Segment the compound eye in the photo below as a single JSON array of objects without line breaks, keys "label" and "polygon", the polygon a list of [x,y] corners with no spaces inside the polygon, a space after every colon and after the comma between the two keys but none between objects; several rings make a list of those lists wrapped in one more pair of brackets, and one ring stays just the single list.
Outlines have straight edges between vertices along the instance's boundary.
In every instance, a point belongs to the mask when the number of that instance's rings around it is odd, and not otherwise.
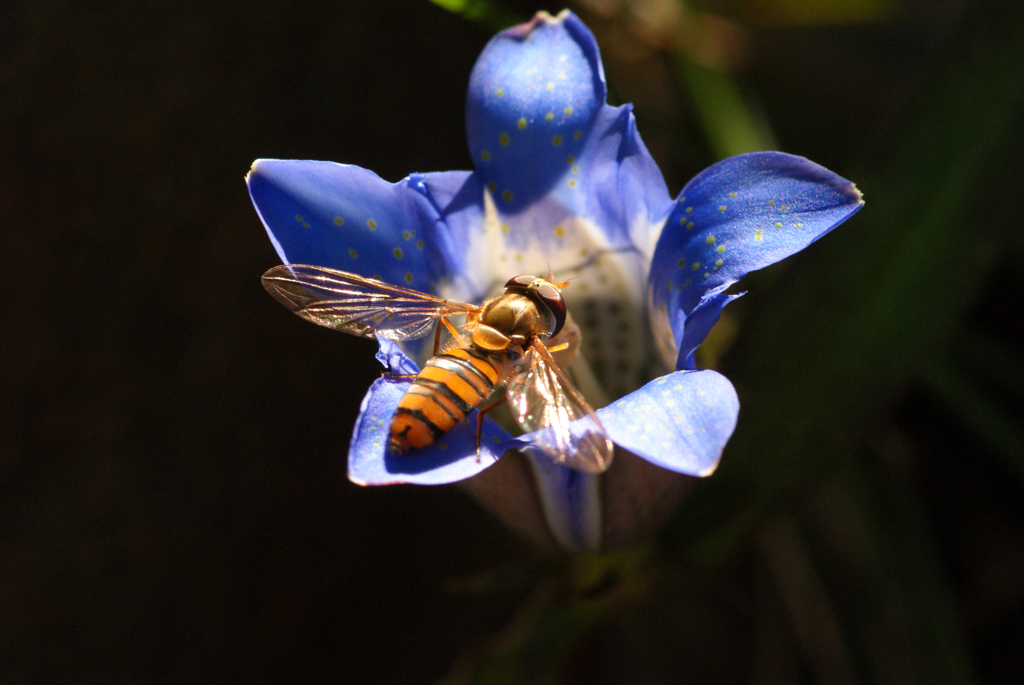
[{"label": "compound eye", "polygon": [[536,279],[536,277],[532,275],[520,275],[510,279],[506,284],[504,288],[528,288]]},{"label": "compound eye", "polygon": [[557,335],[563,327],[566,319],[566,305],[559,289],[550,283],[545,282],[536,287],[536,292],[540,299],[547,307],[555,319],[555,325],[549,337]]}]

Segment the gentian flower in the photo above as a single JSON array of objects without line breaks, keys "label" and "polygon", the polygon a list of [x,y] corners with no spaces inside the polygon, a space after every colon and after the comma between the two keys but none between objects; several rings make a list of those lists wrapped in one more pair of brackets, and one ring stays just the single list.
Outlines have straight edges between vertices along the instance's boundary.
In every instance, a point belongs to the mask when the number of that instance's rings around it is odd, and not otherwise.
[{"label": "gentian flower", "polygon": [[[863,205],[852,183],[805,159],[775,152],[745,154],[719,162],[695,177],[674,200],[637,132],[631,106],[609,107],[603,70],[594,36],[567,10],[554,18],[542,11],[530,22],[499,33],[486,46],[471,75],[466,110],[469,149],[477,170],[414,174],[392,185],[363,168],[326,162],[257,160],[247,178],[251,198],[283,263],[325,266],[476,304],[497,293],[511,276],[533,274],[572,280],[562,294],[580,332],[580,356],[568,371],[593,406],[616,448],[616,460],[605,474],[584,473],[555,463],[530,447],[535,435],[513,435],[489,417],[483,421],[481,456],[476,455],[475,412],[431,447],[399,455],[386,450],[388,425],[409,380],[385,374],[366,393],[349,447],[349,479],[363,485],[462,483],[481,503],[526,537],[572,550],[606,548],[630,542],[650,531],[672,508],[691,478],[712,473],[737,421],[739,402],[731,383],[716,371],[695,369],[694,354],[727,303],[739,296],[726,290],[745,275],[799,251],[848,218]],[[381,338],[378,358],[396,373],[415,373],[433,349],[419,341],[400,344]]]}]

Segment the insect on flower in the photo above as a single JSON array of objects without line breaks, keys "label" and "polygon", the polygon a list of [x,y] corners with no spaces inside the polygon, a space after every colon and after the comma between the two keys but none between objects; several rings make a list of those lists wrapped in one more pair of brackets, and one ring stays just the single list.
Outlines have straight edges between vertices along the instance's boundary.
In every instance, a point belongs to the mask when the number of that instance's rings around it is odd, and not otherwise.
[{"label": "insect on flower", "polygon": [[[478,408],[476,435],[478,459],[483,414],[509,398],[514,419],[525,432],[541,431],[540,449],[557,462],[594,474],[607,470],[611,463],[614,448],[596,414],[551,355],[570,346],[558,338],[566,323],[567,311],[560,290],[568,284],[528,275],[515,276],[506,283],[503,292],[477,306],[341,271],[306,265],[283,265],[270,269],[261,279],[268,292],[297,315],[319,325],[363,337],[402,341],[424,337],[435,328],[434,354],[408,387],[391,420],[388,444],[390,450],[400,454],[429,446],[465,419],[472,410]],[[440,349],[441,325],[451,333],[453,339]],[[461,333],[448,319],[460,315],[466,316]]]}]

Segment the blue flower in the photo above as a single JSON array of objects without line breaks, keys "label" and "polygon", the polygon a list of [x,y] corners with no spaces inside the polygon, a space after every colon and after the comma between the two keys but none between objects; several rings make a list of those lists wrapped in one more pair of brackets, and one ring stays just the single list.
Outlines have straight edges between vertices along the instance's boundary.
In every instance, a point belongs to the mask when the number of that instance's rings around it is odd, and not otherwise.
[{"label": "blue flower", "polygon": [[[495,421],[485,417],[480,458],[476,456],[475,413],[431,447],[401,456],[386,450],[388,425],[409,380],[387,376],[375,381],[364,399],[349,450],[349,477],[359,484],[464,482],[482,503],[530,538],[551,540],[568,549],[598,548],[632,539],[658,519],[657,504],[681,491],[685,477],[711,474],[735,426],[739,404],[733,386],[718,372],[694,369],[693,353],[735,295],[725,291],[743,276],[801,250],[862,207],[861,195],[850,182],[805,159],[775,152],[746,154],[719,162],[695,177],[674,200],[637,132],[631,106],[609,107],[602,65],[593,36],[573,13],[566,11],[555,17],[539,12],[531,22],[501,32],[488,43],[472,72],[466,110],[469,147],[477,171],[413,174],[393,185],[362,168],[325,162],[258,160],[247,177],[251,197],[281,259],[287,264],[311,264],[359,274],[466,302],[480,303],[514,275],[529,273],[572,280],[563,295],[581,334],[581,354],[569,372],[595,408],[618,454],[609,472],[596,476],[557,465],[530,449],[533,435],[513,436]],[[431,350],[381,339],[378,357],[395,371],[414,372]]]}]

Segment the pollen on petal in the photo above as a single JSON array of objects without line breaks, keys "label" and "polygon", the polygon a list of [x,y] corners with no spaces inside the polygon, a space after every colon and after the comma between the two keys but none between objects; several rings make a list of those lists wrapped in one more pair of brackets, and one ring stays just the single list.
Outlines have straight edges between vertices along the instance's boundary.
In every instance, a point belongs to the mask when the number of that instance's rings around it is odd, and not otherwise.
[{"label": "pollen on petal", "polygon": [[480,156],[481,160],[485,162],[490,160],[491,155],[489,151],[488,150],[485,150],[481,151]]},{"label": "pollen on petal", "polygon": [[553,145],[558,146],[562,144],[562,140],[563,140],[561,135],[555,135],[552,139],[552,141]]},{"label": "pollen on petal", "polygon": [[334,217],[334,223],[338,226],[340,226],[344,224],[344,220],[341,216],[338,216]]},{"label": "pollen on petal", "polygon": [[521,130],[526,128],[527,124],[527,121],[525,117],[520,117],[520,118],[517,123],[517,127]]},{"label": "pollen on petal", "polygon": [[349,257],[355,259],[358,255],[355,249],[349,249],[348,251]]},{"label": "pollen on petal", "polygon": [[560,238],[564,237],[566,232],[564,227],[560,225],[555,226],[553,232],[556,237]]},{"label": "pollen on petal", "polygon": [[504,132],[499,135],[499,141],[502,146],[506,146],[510,144],[510,139],[508,134]]},{"label": "pollen on petal", "polygon": [[716,238],[712,235],[708,235],[706,239],[706,243],[710,245],[714,243]]},{"label": "pollen on petal", "polygon": [[513,198],[512,192],[509,190],[505,190],[502,194],[503,199],[507,202],[511,202]]},{"label": "pollen on petal", "polygon": [[552,112],[548,112],[545,116],[546,121],[552,121],[554,118],[554,113]]},{"label": "pollen on petal", "polygon": [[413,281],[413,275],[411,272],[407,272],[404,277],[405,281],[410,285]]},{"label": "pollen on petal", "polygon": [[396,259],[402,259],[403,255],[404,254],[402,249],[400,248],[395,248],[393,252],[394,255]]},{"label": "pollen on petal", "polygon": [[377,226],[375,220],[371,219],[367,220],[367,225],[370,230],[376,230]]}]

